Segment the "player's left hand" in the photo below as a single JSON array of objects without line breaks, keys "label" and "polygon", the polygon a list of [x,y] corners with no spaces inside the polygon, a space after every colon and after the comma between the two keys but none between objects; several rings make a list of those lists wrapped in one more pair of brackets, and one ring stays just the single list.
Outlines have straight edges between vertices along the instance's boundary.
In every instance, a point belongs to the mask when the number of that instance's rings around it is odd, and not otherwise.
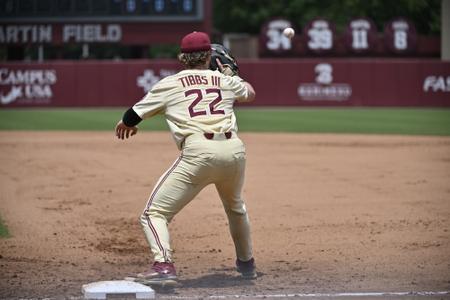
[{"label": "player's left hand", "polygon": [[128,138],[136,134],[138,130],[138,127],[134,126],[135,127],[129,127],[124,124],[122,120],[120,120],[117,124],[115,128],[116,137],[123,140],[123,139]]},{"label": "player's left hand", "polygon": [[239,68],[236,59],[232,55],[229,49],[228,49],[222,45],[218,44],[211,44],[211,59],[209,69],[213,70],[217,70],[225,75],[230,76],[234,76],[239,74]]},{"label": "player's left hand", "polygon": [[227,64],[222,64],[218,57],[217,59],[216,57],[216,62],[220,72],[225,75],[229,76],[233,76],[237,74],[237,72],[233,70],[234,69]]}]

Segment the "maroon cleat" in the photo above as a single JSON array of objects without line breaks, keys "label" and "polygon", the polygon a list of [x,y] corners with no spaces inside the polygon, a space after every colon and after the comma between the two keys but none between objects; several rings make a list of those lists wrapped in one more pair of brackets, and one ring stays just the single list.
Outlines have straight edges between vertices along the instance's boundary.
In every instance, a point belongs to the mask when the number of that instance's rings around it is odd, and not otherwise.
[{"label": "maroon cleat", "polygon": [[245,262],[238,259],[236,261],[237,270],[240,274],[241,272],[242,277],[246,279],[256,279],[257,277],[255,262],[254,258],[253,258],[248,261]]},{"label": "maroon cleat", "polygon": [[177,284],[177,277],[175,267],[173,263],[163,262],[155,262],[151,268],[147,272],[139,273],[135,276],[131,277],[127,277],[124,279],[144,284],[150,285],[154,285],[169,286]]}]

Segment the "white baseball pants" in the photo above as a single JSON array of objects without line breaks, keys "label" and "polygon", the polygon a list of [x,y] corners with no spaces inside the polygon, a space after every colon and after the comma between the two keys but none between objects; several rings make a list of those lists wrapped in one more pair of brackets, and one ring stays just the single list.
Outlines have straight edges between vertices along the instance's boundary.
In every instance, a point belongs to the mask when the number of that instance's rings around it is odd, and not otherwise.
[{"label": "white baseball pants", "polygon": [[252,258],[252,246],[249,220],[244,202],[241,196],[244,181],[245,169],[245,148],[241,140],[234,134],[229,140],[224,134],[214,135],[213,139],[208,139],[202,134],[191,135],[185,141],[181,155],[167,171],[160,177],[149,198],[148,202],[140,219],[147,240],[151,248],[155,261],[162,262],[172,262],[172,251],[168,226],[173,217],[186,205],[206,186],[210,184],[215,184],[228,218],[230,231],[235,247],[237,258],[244,262]]}]

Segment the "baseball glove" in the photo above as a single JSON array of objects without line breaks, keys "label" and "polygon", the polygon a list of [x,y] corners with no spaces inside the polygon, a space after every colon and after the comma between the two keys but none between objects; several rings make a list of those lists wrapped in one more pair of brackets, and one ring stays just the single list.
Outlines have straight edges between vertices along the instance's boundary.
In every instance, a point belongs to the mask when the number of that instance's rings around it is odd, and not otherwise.
[{"label": "baseball glove", "polygon": [[[237,63],[235,59],[231,54],[230,50],[219,44],[211,44],[211,60],[209,68],[212,70],[219,70],[224,74],[229,76],[233,76],[238,75],[239,69]],[[215,59],[219,59],[224,69],[221,71]]]}]

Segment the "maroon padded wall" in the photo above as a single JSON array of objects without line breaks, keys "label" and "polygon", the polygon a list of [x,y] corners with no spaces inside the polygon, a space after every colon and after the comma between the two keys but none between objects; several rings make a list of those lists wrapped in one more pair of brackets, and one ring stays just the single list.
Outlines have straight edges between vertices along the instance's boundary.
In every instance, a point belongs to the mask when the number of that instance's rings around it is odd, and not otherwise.
[{"label": "maroon padded wall", "polygon": [[[241,76],[253,84],[257,93],[257,100],[248,106],[417,106],[450,107],[450,63],[437,60],[400,59],[275,59],[245,60],[241,59],[240,64]],[[129,106],[139,100],[152,85],[161,78],[179,71],[182,67],[174,60],[140,60],[116,62],[81,61],[38,63],[1,63],[0,68],[0,107],[81,107],[104,106]]]}]

